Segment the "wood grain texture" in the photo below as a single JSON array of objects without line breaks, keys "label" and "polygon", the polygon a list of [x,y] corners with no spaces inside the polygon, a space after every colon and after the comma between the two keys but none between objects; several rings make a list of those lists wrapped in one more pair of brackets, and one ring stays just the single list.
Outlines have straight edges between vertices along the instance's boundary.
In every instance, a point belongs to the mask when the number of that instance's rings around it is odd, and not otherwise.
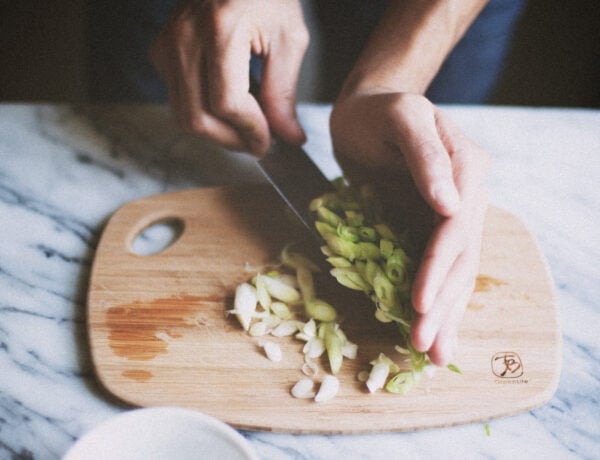
[{"label": "wood grain texture", "polygon": [[[275,260],[283,246],[298,236],[283,215],[278,197],[268,187],[252,187],[199,189],[152,197],[127,204],[115,213],[105,228],[93,264],[88,301],[88,328],[92,355],[97,377],[108,391],[124,401],[139,406],[173,405],[197,409],[239,428],[300,433],[351,433],[381,431],[405,431],[487,420],[528,410],[547,402],[556,390],[561,366],[561,338],[552,279],[533,237],[515,216],[493,207],[487,212],[480,276],[460,330],[460,344],[454,360],[462,375],[442,369],[404,397],[383,392],[370,395],[356,377],[381,350],[393,356],[398,337],[395,327],[381,324],[373,318],[373,307],[362,297],[339,298],[337,305],[345,317],[344,330],[360,347],[356,360],[346,360],[340,373],[341,389],[336,399],[323,403],[292,398],[289,390],[302,376],[302,344],[292,338],[272,338],[282,346],[284,359],[277,364],[266,359],[256,339],[242,331],[235,319],[224,314],[231,305],[235,286],[252,275],[244,269],[246,263],[256,266]],[[158,255],[143,256],[132,253],[131,242],[149,224],[169,218],[181,219],[185,230],[176,242]]]}]

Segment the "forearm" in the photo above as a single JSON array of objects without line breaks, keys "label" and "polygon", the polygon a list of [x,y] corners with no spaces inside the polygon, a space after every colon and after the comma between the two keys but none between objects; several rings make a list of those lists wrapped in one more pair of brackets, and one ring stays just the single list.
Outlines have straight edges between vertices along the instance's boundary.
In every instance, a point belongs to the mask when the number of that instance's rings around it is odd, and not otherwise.
[{"label": "forearm", "polygon": [[356,65],[346,81],[342,93],[370,93],[383,91],[404,92],[423,94],[438,71],[444,60],[488,1],[486,0],[407,0],[403,1],[393,1],[370,38]]}]

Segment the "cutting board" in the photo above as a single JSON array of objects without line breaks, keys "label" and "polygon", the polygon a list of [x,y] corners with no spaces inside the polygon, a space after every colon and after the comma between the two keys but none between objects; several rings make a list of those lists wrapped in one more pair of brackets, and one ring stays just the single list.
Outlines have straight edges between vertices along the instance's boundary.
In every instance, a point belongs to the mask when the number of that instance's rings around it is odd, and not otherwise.
[{"label": "cutting board", "polygon": [[[284,245],[299,237],[274,191],[264,186],[247,186],[236,188],[206,188],[160,195],[126,204],[109,219],[97,248],[89,286],[88,323],[91,352],[97,377],[109,393],[134,406],[179,406],[196,409],[242,429],[303,433],[346,433],[413,430],[487,420],[528,410],[547,402],[556,390],[561,366],[561,338],[552,279],[534,238],[514,215],[491,206],[486,217],[480,274],[460,330],[459,347],[453,360],[463,374],[441,368],[404,397],[386,392],[368,393],[356,376],[382,351],[399,359],[392,348],[398,341],[397,329],[374,320],[372,304],[363,297],[336,295],[344,319],[343,328],[359,348],[356,360],[345,360],[339,375],[341,386],[337,397],[324,403],[292,398],[290,389],[302,376],[302,343],[291,337],[273,338],[282,348],[283,358],[279,363],[267,360],[257,338],[245,334],[233,316],[224,315],[231,306],[236,285],[252,276],[248,269],[276,260]],[[139,255],[132,250],[132,244],[145,228],[166,220],[177,221],[183,230],[177,240],[155,255]],[[328,367],[323,360],[321,378]]]}]

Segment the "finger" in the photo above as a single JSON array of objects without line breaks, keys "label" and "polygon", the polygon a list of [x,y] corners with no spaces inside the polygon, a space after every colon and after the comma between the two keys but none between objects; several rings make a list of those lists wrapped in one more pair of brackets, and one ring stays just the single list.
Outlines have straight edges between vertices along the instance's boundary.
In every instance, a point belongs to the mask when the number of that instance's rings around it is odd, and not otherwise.
[{"label": "finger", "polygon": [[479,254],[481,242],[481,236],[488,203],[487,192],[485,188],[481,187],[469,193],[459,214],[451,218],[444,218],[436,225],[425,250],[413,282],[412,293],[413,306],[417,312],[423,314],[428,312],[434,304],[437,296],[450,271],[454,269],[455,260],[465,251],[473,251],[473,260],[479,263]]},{"label": "finger", "polygon": [[153,48],[152,53],[154,63],[167,86],[171,111],[178,124],[187,132],[201,136],[231,149],[240,150],[244,148],[244,144],[234,129],[208,113],[205,108],[202,86],[201,70],[202,66],[202,48],[196,36],[194,20],[187,12],[183,11],[181,16],[175,19],[159,37]]},{"label": "finger", "polygon": [[439,291],[458,257],[465,247],[465,237],[467,230],[459,219],[448,218],[443,220],[435,229],[424,252],[413,283],[412,293],[413,305],[417,313],[426,314],[433,306]]},{"label": "finger", "polygon": [[241,151],[247,149],[245,140],[241,137],[236,129],[227,122],[215,116],[208,111],[206,102],[207,98],[203,90],[201,74],[201,62],[196,66],[191,66],[177,73],[175,82],[173,99],[176,105],[175,111],[178,115],[180,124],[187,132],[208,139],[229,149]]},{"label": "finger", "polygon": [[439,108],[434,107],[435,113],[436,125],[442,142],[448,152],[453,164],[454,173],[454,179],[461,196],[470,193],[472,190],[480,188],[483,184],[489,168],[490,157],[482,148],[466,137],[456,124]]},{"label": "finger", "polygon": [[436,351],[440,357],[443,353],[444,345],[452,345],[453,335],[457,328],[467,303],[473,291],[478,262],[478,254],[475,249],[469,249],[459,256],[438,294],[433,307],[426,313],[418,317],[414,324],[411,337],[413,345],[420,351],[430,351],[443,330],[442,339]]},{"label": "finger", "polygon": [[394,142],[399,146],[416,185],[426,202],[440,215],[449,216],[457,212],[460,206],[460,197],[454,181],[453,169],[450,157],[440,138],[437,128],[434,114],[430,104],[419,102],[408,107],[404,106],[398,108],[396,123],[399,129]]},{"label": "finger", "polygon": [[243,31],[239,32],[235,29],[230,31],[226,30],[217,32],[214,42],[207,51],[208,81],[208,100],[211,113],[234,127],[252,153],[259,155],[264,154],[270,145],[270,135],[267,121],[257,101],[249,92],[250,83],[249,78],[250,46],[248,39]]},{"label": "finger", "polygon": [[289,142],[296,144],[301,144],[305,142],[306,136],[298,120],[296,112],[296,91],[301,64],[308,44],[308,34],[297,34],[284,41],[272,44],[269,54],[266,59],[261,88],[261,101],[266,116],[273,131]]},{"label": "finger", "polygon": [[467,305],[472,293],[472,289],[470,290],[465,289],[462,296],[457,297],[452,307],[446,316],[442,325],[433,343],[428,352],[428,355],[433,364],[440,366],[448,365],[458,346],[458,331]]},{"label": "finger", "polygon": [[[475,238],[466,241],[464,251],[459,254],[455,261],[446,272],[446,277],[439,282],[439,287],[435,285],[429,286],[436,294],[432,306],[418,317],[414,324],[411,336],[414,346],[419,350],[428,352],[430,358],[434,364],[441,365],[447,363],[456,347],[456,337],[459,325],[469,300],[472,295],[479,266],[481,247],[481,230],[488,201],[484,200],[468,207],[473,209],[471,216],[468,220],[467,228],[472,231]],[[441,269],[438,273],[429,276],[433,277],[442,277],[445,269]],[[424,271],[423,276],[428,276]]]},{"label": "finger", "polygon": [[466,250],[456,263],[461,266],[462,275],[455,278],[454,283],[448,283],[443,290],[449,294],[441,293],[441,298],[453,299],[441,324],[433,342],[428,351],[428,355],[433,363],[439,366],[442,366],[447,364],[456,350],[458,343],[458,330],[468,303],[473,293],[477,276],[479,261],[480,244]]}]

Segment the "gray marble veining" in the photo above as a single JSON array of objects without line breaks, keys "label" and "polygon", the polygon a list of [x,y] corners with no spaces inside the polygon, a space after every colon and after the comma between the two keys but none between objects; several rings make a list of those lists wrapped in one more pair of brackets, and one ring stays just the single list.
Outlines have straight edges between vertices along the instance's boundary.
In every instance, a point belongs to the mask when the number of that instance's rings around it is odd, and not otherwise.
[{"label": "gray marble veining", "polygon": [[[191,187],[264,181],[251,158],[243,154],[227,153],[178,132],[170,123],[167,108],[152,106],[79,107],[54,105],[4,105],[0,105],[0,458],[60,458],[81,435],[126,408],[113,401],[96,383],[92,371],[85,329],[85,299],[90,266],[104,222],[120,205],[139,197]],[[554,277],[561,313],[564,364],[558,390],[550,402],[530,412],[489,422],[491,433],[487,436],[482,423],[411,433],[317,436],[244,432],[262,459],[308,458],[600,458],[600,343],[598,339],[600,276],[600,111],[487,107],[446,107],[446,111],[468,134],[491,153],[493,160],[489,180],[492,202],[518,215],[536,236]],[[302,106],[299,112],[310,139],[305,147],[329,178],[340,174],[331,152],[327,106]]]}]

